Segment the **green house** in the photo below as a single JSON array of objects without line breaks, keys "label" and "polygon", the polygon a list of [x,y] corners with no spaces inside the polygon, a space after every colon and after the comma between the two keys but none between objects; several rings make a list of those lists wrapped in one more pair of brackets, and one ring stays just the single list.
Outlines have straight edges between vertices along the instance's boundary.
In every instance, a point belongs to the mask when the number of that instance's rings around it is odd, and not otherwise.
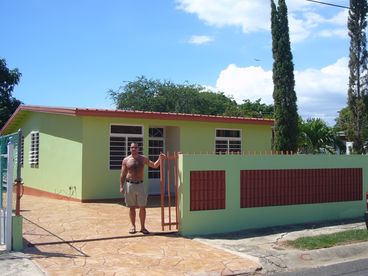
[{"label": "green house", "polygon": [[[139,144],[141,152],[153,160],[157,158],[160,152],[205,153],[218,154],[269,151],[271,147],[273,120],[265,119],[188,114],[115,110],[90,109],[84,108],[66,108],[31,106],[24,105],[19,107],[1,130],[1,135],[12,133],[21,129],[23,134],[22,147],[22,176],[26,193],[43,195],[51,197],[67,198],[79,201],[120,198],[119,187],[119,178],[122,159],[129,154],[128,147],[132,141]],[[145,178],[150,194],[160,194],[159,175],[159,170],[146,168]]]}]

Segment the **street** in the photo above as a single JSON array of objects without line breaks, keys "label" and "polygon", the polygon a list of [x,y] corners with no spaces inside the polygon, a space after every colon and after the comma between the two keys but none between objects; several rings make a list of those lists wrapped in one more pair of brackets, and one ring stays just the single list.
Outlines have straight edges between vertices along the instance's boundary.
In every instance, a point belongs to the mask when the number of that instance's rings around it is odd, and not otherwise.
[{"label": "street", "polygon": [[332,276],[345,275],[364,276],[368,275],[368,258],[355,261],[351,261],[328,266],[321,267],[317,268],[307,269],[296,272],[291,272],[279,273],[271,274],[278,276],[289,276],[293,275],[298,276],[309,276],[307,275],[314,276],[316,275],[321,276]]}]

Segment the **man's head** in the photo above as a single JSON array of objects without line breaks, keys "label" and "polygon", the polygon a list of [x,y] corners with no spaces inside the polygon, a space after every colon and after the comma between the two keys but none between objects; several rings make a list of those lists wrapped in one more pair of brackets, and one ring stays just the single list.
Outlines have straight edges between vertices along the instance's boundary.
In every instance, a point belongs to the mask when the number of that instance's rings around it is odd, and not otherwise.
[{"label": "man's head", "polygon": [[130,148],[130,152],[133,154],[138,154],[139,150],[138,152],[138,144],[133,142],[132,144],[131,142]]}]

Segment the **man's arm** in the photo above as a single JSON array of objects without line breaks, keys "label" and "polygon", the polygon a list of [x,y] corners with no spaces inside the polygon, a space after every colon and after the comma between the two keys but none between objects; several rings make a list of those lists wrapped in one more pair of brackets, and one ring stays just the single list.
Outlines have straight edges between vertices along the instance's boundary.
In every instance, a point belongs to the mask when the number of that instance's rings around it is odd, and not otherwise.
[{"label": "man's arm", "polygon": [[166,156],[162,153],[161,152],[157,160],[154,162],[148,159],[148,157],[146,157],[146,163],[149,167],[154,168],[158,168],[160,165],[160,160],[164,157]]},{"label": "man's arm", "polygon": [[126,159],[124,157],[124,161],[123,159],[122,164],[120,178],[120,192],[123,193],[124,193],[124,184],[126,179],[127,171],[126,163]]}]

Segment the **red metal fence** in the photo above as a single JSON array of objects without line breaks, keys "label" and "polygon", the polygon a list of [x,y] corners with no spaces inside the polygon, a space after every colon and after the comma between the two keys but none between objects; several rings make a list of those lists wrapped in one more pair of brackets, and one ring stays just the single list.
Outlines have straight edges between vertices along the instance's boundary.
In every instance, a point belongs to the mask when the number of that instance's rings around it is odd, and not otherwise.
[{"label": "red metal fence", "polygon": [[[306,169],[264,170],[240,170],[240,208],[246,208],[303,204],[326,203],[331,202],[354,201],[362,200],[363,177],[361,168],[334,168],[330,169]],[[190,211],[226,209],[226,182],[225,171],[221,170],[207,171],[190,171]]]},{"label": "red metal fence", "polygon": [[[171,155],[167,152],[165,158],[160,160],[160,180],[161,202],[161,221],[162,231],[164,231],[165,226],[169,226],[169,230],[171,230],[171,226],[175,226],[177,230],[178,228],[178,171],[178,152]],[[172,186],[171,184],[172,180],[174,182]],[[173,190],[170,189],[173,185]],[[164,213],[166,209],[167,213]]]},{"label": "red metal fence", "polygon": [[221,170],[215,170],[211,171],[190,171],[190,211],[206,210],[225,209],[226,188],[225,183],[225,171]]},{"label": "red metal fence", "polygon": [[363,181],[361,168],[339,168],[335,169],[298,169],[276,170],[241,170],[241,208],[287,205],[321,203],[362,200],[362,191]]}]

